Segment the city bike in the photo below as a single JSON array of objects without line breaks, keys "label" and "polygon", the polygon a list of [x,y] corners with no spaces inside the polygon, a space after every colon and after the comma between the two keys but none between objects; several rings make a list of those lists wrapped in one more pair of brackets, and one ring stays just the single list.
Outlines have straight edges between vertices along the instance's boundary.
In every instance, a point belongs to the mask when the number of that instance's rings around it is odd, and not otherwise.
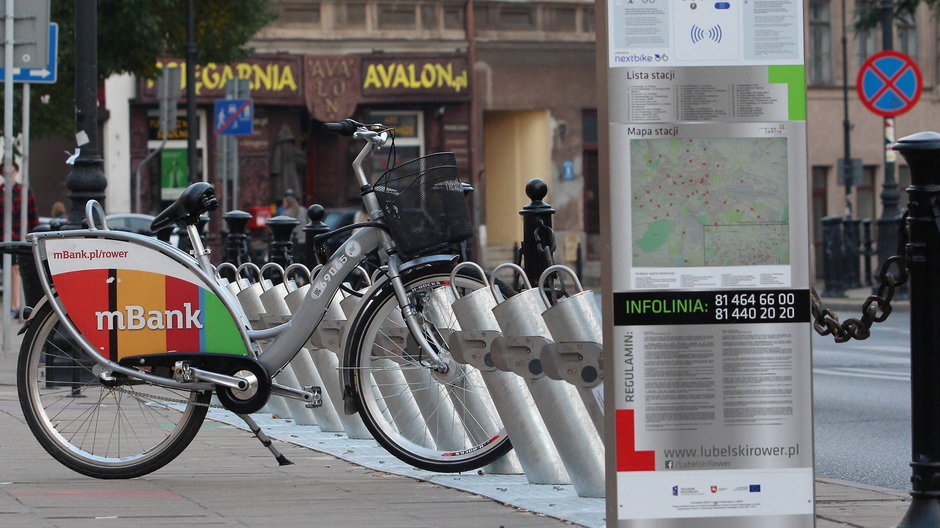
[{"label": "city bike", "polygon": [[272,395],[318,404],[320,388],[281,385],[275,378],[305,345],[342,289],[344,280],[369,255],[377,256],[382,269],[345,325],[339,375],[346,413],[358,412],[371,435],[392,454],[415,467],[442,472],[468,471],[493,462],[512,448],[477,369],[455,361],[446,345],[447,333],[458,326],[428,307],[433,290],[446,286],[459,294],[484,286],[473,274],[452,273],[457,257],[437,252],[469,238],[473,232],[453,153],[432,154],[394,167],[371,183],[362,164],[374,152],[393,143],[393,130],[381,124],[364,124],[349,119],[324,125],[326,129],[365,142],[352,165],[369,221],[340,228],[354,232],[313,275],[303,301],[287,323],[256,330],[212,263],[195,226],[200,216],[218,205],[211,184],[193,184],[152,222],[154,233],[173,224],[183,225],[192,245],[191,255],[153,238],[109,229],[100,206],[91,200],[85,208],[88,229],[30,234],[29,238],[45,295],[27,319],[17,370],[19,398],[28,426],[47,452],[72,470],[97,478],[133,478],[159,469],[180,454],[195,437],[211,405],[219,405],[241,417],[258,437],[283,463],[283,458],[249,415],[263,409]]}]

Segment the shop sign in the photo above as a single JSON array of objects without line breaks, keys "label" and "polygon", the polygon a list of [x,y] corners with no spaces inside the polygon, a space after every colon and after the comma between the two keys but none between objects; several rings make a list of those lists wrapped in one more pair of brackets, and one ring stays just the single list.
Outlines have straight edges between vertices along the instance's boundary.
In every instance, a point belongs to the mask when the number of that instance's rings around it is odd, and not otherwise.
[{"label": "shop sign", "polygon": [[[210,63],[202,66],[198,66],[195,73],[196,83],[195,89],[197,97],[206,101],[212,101],[225,97],[225,86],[229,81],[237,78],[250,80],[251,97],[259,104],[302,104],[303,84],[302,65],[300,57],[279,55],[275,56],[262,56],[244,61],[227,64]],[[159,70],[166,66],[178,66],[181,70],[180,87],[183,92],[186,88],[186,65],[183,59],[158,59],[156,66]],[[156,80],[145,80],[143,84],[143,100],[156,101]]]},{"label": "shop sign", "polygon": [[364,58],[362,62],[362,93],[364,98],[375,98],[383,96],[412,96],[457,99],[470,98],[468,65],[465,57],[456,57],[376,58]]},{"label": "shop sign", "polygon": [[304,56],[305,78],[305,94],[306,106],[315,119],[325,122],[335,122],[352,116],[355,111],[359,95],[358,87],[359,79],[359,58],[354,56]]},{"label": "shop sign", "polygon": [[[188,137],[188,122],[186,116],[184,115],[176,118],[176,126],[174,130],[170,131],[166,138],[169,140],[186,140]],[[147,115],[148,127],[148,140],[162,140],[164,136],[163,132],[160,128],[160,118],[156,115]]]}]

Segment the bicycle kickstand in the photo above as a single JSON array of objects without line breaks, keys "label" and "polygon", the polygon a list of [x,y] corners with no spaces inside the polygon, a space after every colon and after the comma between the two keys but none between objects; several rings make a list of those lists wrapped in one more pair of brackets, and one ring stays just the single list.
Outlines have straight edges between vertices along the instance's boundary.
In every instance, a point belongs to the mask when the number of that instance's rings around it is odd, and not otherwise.
[{"label": "bicycle kickstand", "polygon": [[252,433],[254,433],[261,443],[274,455],[280,466],[292,465],[295,464],[282,454],[273,444],[270,438],[266,435],[252,418],[248,415],[242,414],[237,414],[248,426]]}]

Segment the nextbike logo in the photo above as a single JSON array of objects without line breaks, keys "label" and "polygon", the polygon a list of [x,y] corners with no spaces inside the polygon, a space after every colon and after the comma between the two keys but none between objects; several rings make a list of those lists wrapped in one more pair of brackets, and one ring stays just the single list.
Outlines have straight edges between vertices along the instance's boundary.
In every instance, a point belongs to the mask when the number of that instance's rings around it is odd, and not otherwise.
[{"label": "nextbike logo", "polygon": [[63,251],[56,251],[52,252],[52,257],[55,259],[75,259],[94,260],[101,259],[126,258],[129,252],[126,250],[117,251],[99,250],[85,251],[87,250],[70,251],[67,250]]},{"label": "nextbike logo", "polygon": [[162,330],[203,328],[203,324],[199,320],[201,310],[197,309],[193,312],[191,303],[184,303],[185,312],[181,310],[169,310],[161,311],[155,310],[145,311],[142,306],[134,305],[128,305],[124,307],[124,311],[103,311],[95,312],[98,330],[104,330],[107,323],[107,330],[138,330],[143,329]]}]

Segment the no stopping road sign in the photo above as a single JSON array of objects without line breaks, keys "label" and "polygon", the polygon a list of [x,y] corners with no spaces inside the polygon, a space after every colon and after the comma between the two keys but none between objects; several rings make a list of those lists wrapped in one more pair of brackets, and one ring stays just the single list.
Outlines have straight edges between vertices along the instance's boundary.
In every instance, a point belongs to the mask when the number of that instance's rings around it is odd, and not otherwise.
[{"label": "no stopping road sign", "polygon": [[914,60],[906,54],[891,50],[887,50],[878,53],[866,60],[859,71],[856,84],[859,96],[864,105],[874,113],[886,117],[892,117],[903,114],[913,108],[919,99],[922,91],[922,77],[918,66]]}]

